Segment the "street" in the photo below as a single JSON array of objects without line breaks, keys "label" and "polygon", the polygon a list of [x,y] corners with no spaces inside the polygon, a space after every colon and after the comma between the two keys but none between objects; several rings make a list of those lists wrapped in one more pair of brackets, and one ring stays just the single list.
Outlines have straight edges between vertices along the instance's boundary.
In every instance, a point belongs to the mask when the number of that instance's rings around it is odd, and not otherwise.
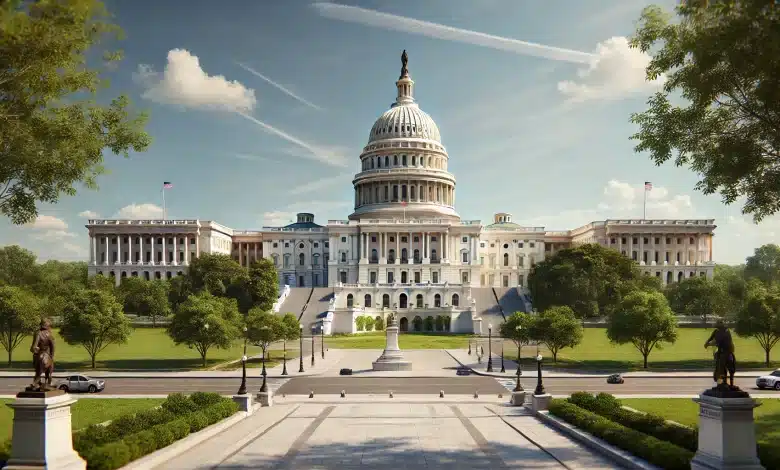
[{"label": "street", "polygon": [[[402,377],[397,378],[383,377],[306,377],[286,379],[268,379],[269,386],[279,394],[302,395],[313,391],[317,394],[338,394],[342,389],[351,394],[385,394],[391,390],[396,394],[438,394],[440,390],[448,394],[471,394],[477,391],[482,394],[504,393],[514,388],[514,380],[472,375],[471,376],[418,378]],[[709,378],[627,378],[624,385],[608,385],[603,377],[561,378],[544,378],[544,385],[547,392],[556,395],[567,395],[577,391],[604,392],[625,395],[694,395],[713,385]],[[163,395],[176,392],[189,393],[196,391],[216,392],[227,395],[237,392],[241,380],[237,378],[106,378],[105,395]],[[31,382],[28,378],[4,378],[0,383],[0,395],[15,395]],[[735,381],[741,388],[752,393],[758,392],[751,377]],[[263,379],[253,377],[247,379],[249,391],[258,391]],[[521,379],[521,383],[526,390],[534,390],[536,382],[535,378]],[[762,392],[772,395],[773,391],[766,390]]]}]

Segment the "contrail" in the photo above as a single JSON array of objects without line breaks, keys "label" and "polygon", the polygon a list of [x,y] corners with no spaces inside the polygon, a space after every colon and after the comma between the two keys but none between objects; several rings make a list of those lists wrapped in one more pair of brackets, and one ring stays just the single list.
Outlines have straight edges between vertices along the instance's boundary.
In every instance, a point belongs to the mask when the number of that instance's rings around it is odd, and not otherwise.
[{"label": "contrail", "polygon": [[318,110],[322,110],[322,108],[299,96],[283,86],[281,84],[277,83],[264,75],[245,64],[238,62],[235,63],[245,70],[254,75],[260,78],[278,89],[289,96],[302,103],[314,109]]}]

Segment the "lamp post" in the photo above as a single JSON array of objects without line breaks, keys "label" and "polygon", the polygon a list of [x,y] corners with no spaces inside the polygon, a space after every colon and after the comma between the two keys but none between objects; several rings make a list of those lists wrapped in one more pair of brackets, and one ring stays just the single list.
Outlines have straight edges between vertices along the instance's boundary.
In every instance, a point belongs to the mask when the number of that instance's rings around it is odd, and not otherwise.
[{"label": "lamp post", "polygon": [[469,337],[468,340],[468,355],[471,355],[472,353],[471,341],[471,337]]},{"label": "lamp post", "polygon": [[247,330],[248,332],[247,326],[243,327],[244,339],[244,346],[242,360],[242,380],[239,389],[237,393],[239,395],[244,395],[247,393],[246,380],[246,365],[247,357],[246,353],[247,343]]},{"label": "lamp post", "polygon": [[321,355],[322,359],[325,359],[324,337],[324,322],[323,322],[320,327],[321,331]]},{"label": "lamp post", "polygon": [[505,373],[506,372],[504,360],[504,339],[502,335],[501,337],[501,368],[500,373]]},{"label": "lamp post", "polygon": [[489,348],[488,355],[487,372],[493,372],[492,361],[492,324],[488,324],[489,336],[489,340],[488,344]]},{"label": "lamp post", "polygon": [[315,347],[315,336],[313,330],[311,333],[311,366],[314,367],[315,363],[315,355],[314,351]]},{"label": "lamp post", "polygon": [[289,375],[287,369],[287,365],[286,346],[286,339],[284,343],[283,358],[283,369],[281,375],[285,376]]},{"label": "lamp post", "polygon": [[270,342],[267,341],[269,329],[270,330],[268,326],[264,326],[260,328],[263,333],[261,337],[263,342],[262,355],[262,373],[263,381],[259,392],[267,392],[268,390],[266,378],[267,377],[266,364],[266,350]]},{"label": "lamp post", "polygon": [[516,328],[518,350],[517,359],[517,370],[516,374],[519,376],[522,375],[521,364],[521,350],[522,344],[520,336],[520,333],[522,329],[522,325],[518,325]]},{"label": "lamp post", "polygon": [[537,354],[536,358],[537,364],[537,372],[538,374],[537,385],[533,395],[541,395],[545,394],[545,390],[543,385],[542,376],[542,369],[541,367],[542,363],[542,359],[543,359],[541,354]]},{"label": "lamp post", "polygon": [[299,334],[299,373],[302,373],[306,371],[304,371],[303,360],[303,325],[301,324],[298,326],[300,327]]}]

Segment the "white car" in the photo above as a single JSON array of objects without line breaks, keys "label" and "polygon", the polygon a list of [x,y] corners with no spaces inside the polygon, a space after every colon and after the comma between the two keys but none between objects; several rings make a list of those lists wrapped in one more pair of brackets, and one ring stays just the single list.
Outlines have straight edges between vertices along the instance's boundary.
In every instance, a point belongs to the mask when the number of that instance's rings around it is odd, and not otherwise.
[{"label": "white car", "polygon": [[779,369],[772,372],[771,374],[759,377],[756,381],[756,385],[759,389],[772,388],[776,390],[780,391],[780,369]]}]

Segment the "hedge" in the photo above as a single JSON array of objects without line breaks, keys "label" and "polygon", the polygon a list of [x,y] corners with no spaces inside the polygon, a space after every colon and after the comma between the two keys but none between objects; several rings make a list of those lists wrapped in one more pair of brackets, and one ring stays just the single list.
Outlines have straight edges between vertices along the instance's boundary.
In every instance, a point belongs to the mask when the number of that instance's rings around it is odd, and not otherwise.
[{"label": "hedge", "polygon": [[549,408],[550,413],[579,428],[613,445],[666,470],[689,470],[694,453],[689,450],[619,424],[597,414],[580,407],[565,399],[557,399],[552,401]]},{"label": "hedge", "polygon": [[[116,469],[132,461],[171,444],[174,442],[232,415],[238,411],[238,406],[231,399],[223,397],[216,393],[195,392],[188,397],[181,394],[171,394],[158,408],[120,416],[107,425],[93,424],[82,430],[73,432],[73,447],[88,463],[88,469],[111,470]],[[0,463],[10,459],[11,439],[0,445]]]},{"label": "hedge", "polygon": [[568,400],[573,404],[632,429],[682,447],[695,453],[698,447],[698,430],[670,423],[662,417],[652,414],[639,413],[622,408],[620,400],[609,394],[601,393],[595,396],[587,392],[575,392]]}]

